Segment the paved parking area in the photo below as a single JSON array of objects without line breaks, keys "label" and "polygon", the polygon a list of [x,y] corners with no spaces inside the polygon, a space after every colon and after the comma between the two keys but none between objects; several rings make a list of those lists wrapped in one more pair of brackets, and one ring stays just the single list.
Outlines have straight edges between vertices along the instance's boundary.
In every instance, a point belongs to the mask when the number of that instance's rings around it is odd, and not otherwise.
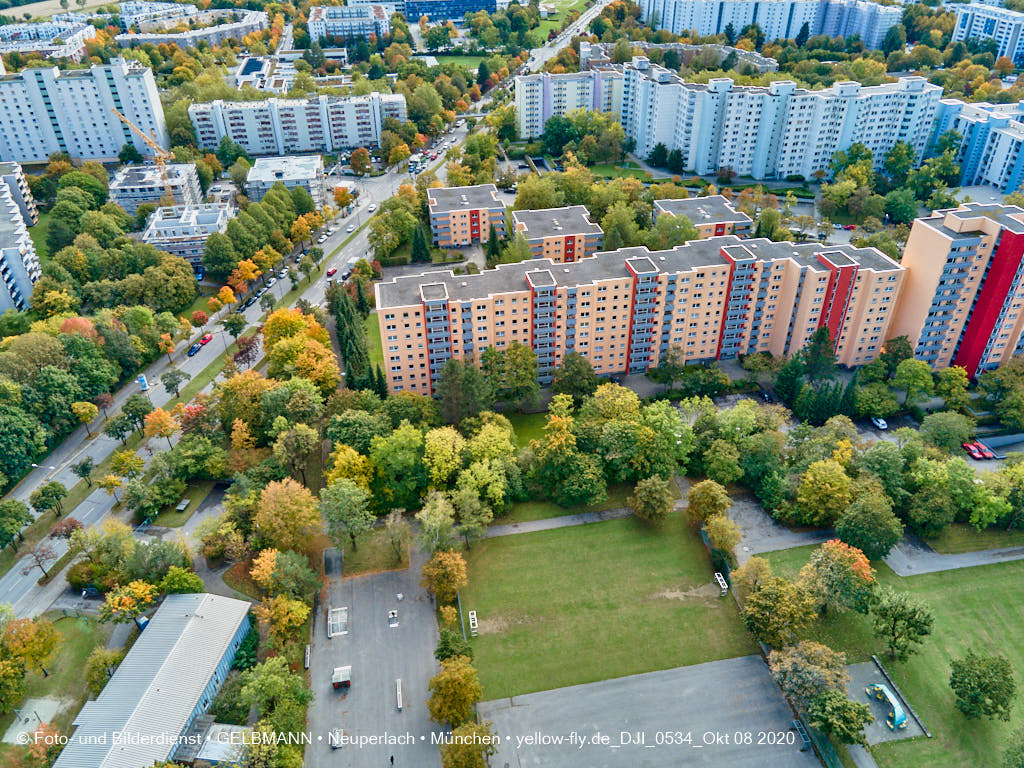
[{"label": "paved parking area", "polygon": [[782,525],[768,514],[754,496],[745,490],[741,493],[734,493],[726,515],[740,527],[742,538],[736,553],[740,565],[745,564],[753,555],[801,546],[821,543],[833,537],[834,533],[830,530],[793,530]]},{"label": "paved parking area", "polygon": [[848,691],[852,700],[869,704],[876,720],[863,730],[869,745],[890,741],[895,741],[925,735],[918,723],[910,714],[902,700],[907,718],[907,727],[893,732],[885,723],[891,708],[887,702],[867,697],[865,690],[869,684],[886,684],[898,698],[899,694],[891,687],[874,662],[865,662],[847,666],[847,671],[850,676]]},{"label": "paved parking area", "polygon": [[789,730],[793,716],[763,661],[759,656],[748,656],[485,702],[478,707],[482,718],[492,722],[501,742],[498,752],[489,763],[497,768],[525,768],[532,765],[547,768],[650,768],[666,766],[729,766],[733,768],[809,768],[820,765],[812,752],[800,752],[799,738]]},{"label": "paved parking area", "polygon": [[[434,607],[429,597],[418,584],[422,558],[414,553],[410,569],[343,579],[333,576],[326,591],[329,596],[316,615],[310,665],[311,685],[315,697],[309,708],[309,728],[312,740],[305,753],[305,768],[380,768],[392,765],[404,768],[439,768],[440,760],[437,744],[431,744],[431,734],[441,729],[429,720],[425,702],[428,697],[427,684],[438,668],[433,654],[438,638]],[[329,607],[348,607],[348,633],[328,639],[326,614]],[[336,666],[352,666],[352,686],[345,695],[331,687],[331,673]],[[384,743],[348,744],[334,751],[328,744],[330,731],[342,727],[348,740],[373,739]],[[397,710],[396,679],[402,680],[403,710]],[[398,610],[398,627],[389,627],[388,612]]]}]

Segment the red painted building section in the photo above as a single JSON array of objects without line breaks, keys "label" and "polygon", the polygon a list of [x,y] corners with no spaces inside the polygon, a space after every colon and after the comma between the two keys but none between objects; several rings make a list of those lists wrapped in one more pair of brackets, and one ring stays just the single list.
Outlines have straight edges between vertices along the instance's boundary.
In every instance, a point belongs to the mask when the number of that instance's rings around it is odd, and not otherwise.
[{"label": "red painted building section", "polygon": [[480,214],[479,210],[470,210],[470,227],[471,239],[480,240]]},{"label": "red painted building section", "polygon": [[575,259],[575,235],[569,235],[565,237],[564,244],[564,262],[573,262]]},{"label": "red painted building section", "polygon": [[718,342],[716,352],[716,359],[720,359],[723,342],[727,315],[732,292],[736,261],[724,249],[720,249],[720,255],[729,263],[729,272],[724,300],[722,305],[725,309],[722,313],[722,320],[720,325]]},{"label": "red painted building section", "polygon": [[964,367],[972,378],[975,376],[1003,305],[1024,255],[1024,234],[1019,234],[1003,229],[1000,235],[999,243],[992,257],[984,283],[976,299],[971,313],[952,364]]},{"label": "red painted building section", "polygon": [[857,275],[858,265],[852,262],[841,265],[834,263],[829,259],[827,254],[819,254],[818,261],[830,269],[830,275],[825,294],[823,307],[819,319],[818,327],[827,326],[834,346],[838,344],[849,300]]}]

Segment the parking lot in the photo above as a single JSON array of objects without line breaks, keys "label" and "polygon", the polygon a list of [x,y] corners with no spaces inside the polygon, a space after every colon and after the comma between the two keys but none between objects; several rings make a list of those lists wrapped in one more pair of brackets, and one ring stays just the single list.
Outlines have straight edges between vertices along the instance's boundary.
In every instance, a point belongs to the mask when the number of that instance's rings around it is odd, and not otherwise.
[{"label": "parking lot", "polygon": [[[438,668],[433,653],[438,637],[433,603],[418,583],[422,561],[414,553],[410,569],[344,579],[331,576],[326,599],[316,615],[310,665],[311,686],[315,697],[309,708],[309,725],[312,742],[306,749],[304,765],[308,768],[377,768],[393,764],[405,768],[438,768],[440,763],[438,747],[431,743],[431,734],[441,728],[430,722],[425,702],[428,697],[427,684]],[[346,633],[327,638],[327,609],[347,607]],[[351,687],[346,691],[332,688],[331,677],[335,667],[351,666]],[[341,727],[348,742],[340,749],[330,748],[330,732]],[[403,708],[398,710],[396,681],[401,679]],[[390,626],[388,615],[391,610],[398,610],[397,626]],[[360,738],[380,742],[355,745]]]},{"label": "parking lot", "polygon": [[482,719],[491,721],[501,742],[496,755],[490,759],[491,766],[514,768],[539,765],[548,768],[631,768],[675,765],[744,768],[810,768],[819,764],[812,751],[800,752],[801,738],[790,728],[793,716],[761,657],[747,656],[485,702],[479,708]]}]

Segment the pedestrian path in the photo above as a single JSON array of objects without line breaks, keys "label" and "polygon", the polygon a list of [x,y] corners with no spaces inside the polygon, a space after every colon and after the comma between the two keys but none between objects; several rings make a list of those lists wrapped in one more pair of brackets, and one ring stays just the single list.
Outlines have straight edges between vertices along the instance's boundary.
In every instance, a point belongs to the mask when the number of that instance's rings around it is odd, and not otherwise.
[{"label": "pedestrian path", "polygon": [[633,514],[629,508],[614,508],[606,510],[580,513],[524,522],[502,525],[493,525],[484,532],[483,538],[492,538],[517,534],[557,529],[624,518]]}]

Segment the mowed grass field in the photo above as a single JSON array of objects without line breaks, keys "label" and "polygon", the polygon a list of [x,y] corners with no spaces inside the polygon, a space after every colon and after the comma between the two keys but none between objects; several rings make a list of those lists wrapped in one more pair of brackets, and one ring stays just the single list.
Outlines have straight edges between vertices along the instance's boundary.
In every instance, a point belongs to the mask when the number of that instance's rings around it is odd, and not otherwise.
[{"label": "mowed grass field", "polygon": [[[1010,723],[967,719],[955,708],[949,681],[951,659],[965,655],[969,651],[1005,654],[1014,669],[1019,691],[1024,688],[1024,561],[900,578],[882,563],[876,565],[879,582],[910,593],[928,602],[935,617],[934,629],[917,654],[904,664],[887,659],[883,642],[874,638],[869,618],[856,614],[829,615],[812,632],[810,637],[847,653],[850,662],[865,661],[871,652],[878,655],[934,737],[878,745],[871,750],[881,768],[996,766],[1002,764],[1002,751],[1011,732],[1024,726],[1024,699],[1019,695]],[[813,546],[766,554],[778,575],[793,576],[808,559]]]},{"label": "mowed grass field", "polygon": [[749,654],[756,650],[742,623],[734,600],[720,599],[706,551],[681,514],[671,515],[660,528],[651,528],[632,518],[542,532],[514,535],[481,541],[468,552],[469,586],[461,592],[462,611],[476,610],[481,634],[472,641],[486,700]]}]

